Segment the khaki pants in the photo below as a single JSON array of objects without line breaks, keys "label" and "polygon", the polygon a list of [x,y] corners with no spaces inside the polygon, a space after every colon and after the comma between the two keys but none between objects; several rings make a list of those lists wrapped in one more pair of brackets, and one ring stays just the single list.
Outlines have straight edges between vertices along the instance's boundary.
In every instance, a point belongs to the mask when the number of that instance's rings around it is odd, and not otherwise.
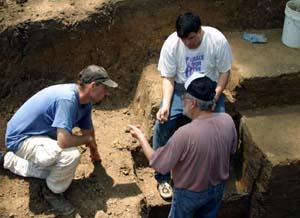
[{"label": "khaki pants", "polygon": [[35,136],[28,138],[21,143],[17,152],[16,153],[8,152],[5,156],[4,164],[4,168],[8,169],[12,172],[18,175],[25,177],[33,177],[42,179],[46,179],[46,182],[49,189],[55,193],[62,193],[70,186],[80,159],[80,152],[76,147],[72,147],[63,149],[58,146],[57,141],[50,138],[46,136]]}]

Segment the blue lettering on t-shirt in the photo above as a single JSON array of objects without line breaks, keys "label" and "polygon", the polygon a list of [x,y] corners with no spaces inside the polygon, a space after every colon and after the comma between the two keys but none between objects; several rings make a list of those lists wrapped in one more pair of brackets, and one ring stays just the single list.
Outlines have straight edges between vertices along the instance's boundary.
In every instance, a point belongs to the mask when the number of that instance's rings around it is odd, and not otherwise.
[{"label": "blue lettering on t-shirt", "polygon": [[186,56],[186,66],[185,75],[186,79],[190,77],[194,72],[201,72],[202,61],[204,60],[204,55],[198,55],[194,56],[190,56],[192,57]]}]

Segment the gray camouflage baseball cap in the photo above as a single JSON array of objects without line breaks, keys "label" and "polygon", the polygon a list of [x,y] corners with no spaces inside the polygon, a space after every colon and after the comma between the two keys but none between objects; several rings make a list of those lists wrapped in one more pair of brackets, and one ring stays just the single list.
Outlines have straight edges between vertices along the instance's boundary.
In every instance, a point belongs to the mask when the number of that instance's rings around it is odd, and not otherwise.
[{"label": "gray camouflage baseball cap", "polygon": [[110,79],[109,75],[108,74],[104,68],[96,65],[89,65],[89,66],[82,70],[79,74],[79,78],[82,82],[87,84],[93,82],[100,83],[109,87],[115,88],[119,85],[117,83]]}]

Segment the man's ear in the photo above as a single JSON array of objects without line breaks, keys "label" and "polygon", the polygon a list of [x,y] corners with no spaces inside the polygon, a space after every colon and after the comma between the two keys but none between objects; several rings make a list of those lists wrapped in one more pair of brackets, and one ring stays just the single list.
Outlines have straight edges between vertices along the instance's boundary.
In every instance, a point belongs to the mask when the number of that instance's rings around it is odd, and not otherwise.
[{"label": "man's ear", "polygon": [[94,81],[90,83],[91,88],[93,88],[97,86],[97,83]]},{"label": "man's ear", "polygon": [[192,109],[193,109],[197,107],[197,101],[193,99],[190,101],[191,110]]}]

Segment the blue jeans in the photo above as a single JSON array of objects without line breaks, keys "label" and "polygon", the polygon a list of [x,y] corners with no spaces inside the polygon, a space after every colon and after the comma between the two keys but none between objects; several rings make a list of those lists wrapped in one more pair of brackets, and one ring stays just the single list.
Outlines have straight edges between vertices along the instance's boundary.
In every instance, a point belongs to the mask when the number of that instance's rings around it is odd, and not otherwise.
[{"label": "blue jeans", "polygon": [[[154,151],[155,150],[165,145],[170,137],[171,137],[177,128],[183,125],[183,123],[187,123],[187,119],[183,114],[182,116],[183,108],[183,104],[182,97],[185,91],[181,90],[174,90],[174,93],[172,97],[171,102],[170,111],[168,121],[162,124],[157,120],[156,119],[154,130],[152,143]],[[215,112],[225,112],[224,99],[223,93],[219,98],[217,102]],[[170,173],[163,175],[159,173],[155,172],[155,179],[159,182],[165,181],[169,181],[170,179]]]},{"label": "blue jeans", "polygon": [[208,188],[207,190],[199,192],[195,192],[184,189],[180,189],[176,188],[174,190],[174,194],[170,211],[168,218],[215,218],[220,207],[222,199],[224,192],[224,183],[222,182],[221,184],[214,186]]}]

